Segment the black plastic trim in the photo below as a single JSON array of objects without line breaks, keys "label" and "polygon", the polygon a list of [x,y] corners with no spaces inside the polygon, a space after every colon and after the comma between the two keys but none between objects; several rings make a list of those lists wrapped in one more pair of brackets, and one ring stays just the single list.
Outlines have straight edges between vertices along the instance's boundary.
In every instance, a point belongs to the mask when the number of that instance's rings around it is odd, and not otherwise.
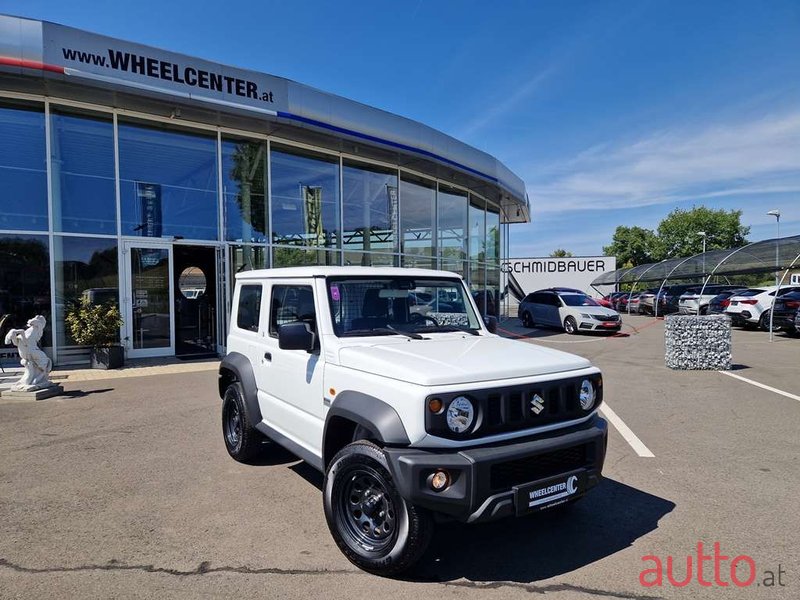
[{"label": "black plastic trim", "polygon": [[288,450],[319,471],[324,472],[323,462],[321,458],[279,432],[263,421],[255,425],[256,429],[276,443]]},{"label": "black plastic trim", "polygon": [[259,423],[263,420],[257,397],[257,386],[255,377],[251,363],[247,357],[237,352],[231,352],[222,359],[219,369],[219,394],[221,398],[224,396],[225,388],[223,384],[224,378],[224,371],[230,371],[241,384],[244,396],[246,406],[251,423]]},{"label": "black plastic trim", "polygon": [[[323,449],[328,435],[328,427],[333,417],[341,417],[364,427],[372,433],[378,441],[385,445],[394,446],[408,446],[410,441],[401,419],[395,409],[385,402],[375,397],[355,391],[344,391],[337,395],[327,414],[323,438]],[[323,456],[325,464],[332,457]]]},{"label": "black plastic trim", "polygon": [[[491,471],[493,466],[526,457],[532,457],[575,446],[586,445],[587,450],[585,463],[573,467],[587,469],[587,491],[600,482],[606,451],[608,430],[606,421],[596,415],[587,422],[571,427],[498,444],[458,450],[403,448],[383,448],[390,470],[400,493],[409,502],[465,522],[485,521],[515,514],[512,490],[491,490]],[[451,486],[440,492],[435,492],[426,485],[428,474],[438,469],[446,469],[451,477]]]}]

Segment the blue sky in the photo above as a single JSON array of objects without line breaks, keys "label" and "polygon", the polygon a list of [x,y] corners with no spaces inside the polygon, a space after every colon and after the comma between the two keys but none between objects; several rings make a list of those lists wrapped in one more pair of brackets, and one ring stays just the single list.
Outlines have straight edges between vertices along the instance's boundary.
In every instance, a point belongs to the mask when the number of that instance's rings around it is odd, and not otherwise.
[{"label": "blue sky", "polygon": [[559,246],[580,254],[599,254],[618,224],[654,227],[672,208],[703,204],[715,208],[742,209],[753,240],[775,236],[775,220],[764,213],[776,207],[782,211],[782,234],[800,234],[800,1],[577,2],[511,1],[493,3],[468,1],[212,2],[206,0],[128,3],[0,1],[0,12],[43,19],[289,78],[427,123],[498,157],[525,181],[532,203],[532,223],[511,227],[512,256],[545,255]]}]

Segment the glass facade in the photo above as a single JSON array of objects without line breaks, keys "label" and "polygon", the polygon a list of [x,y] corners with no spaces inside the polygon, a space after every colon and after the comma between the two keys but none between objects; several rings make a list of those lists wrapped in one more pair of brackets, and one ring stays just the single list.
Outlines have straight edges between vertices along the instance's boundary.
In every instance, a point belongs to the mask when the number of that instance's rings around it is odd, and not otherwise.
[{"label": "glass facade", "polygon": [[[40,103],[0,98],[0,316],[9,314],[4,327],[22,327],[34,314],[43,314],[48,321],[43,347],[68,348],[74,346],[63,321],[70,306],[84,296],[97,302],[120,301],[140,287],[153,297],[151,314],[123,311],[128,349],[161,348],[168,344],[170,324],[161,322],[169,304],[155,306],[156,297],[166,299],[167,267],[162,260],[147,271],[131,269],[135,239],[155,238],[164,243],[217,248],[216,302],[221,324],[218,339],[224,344],[224,311],[228,311],[235,273],[249,269],[306,265],[396,266],[450,270],[465,276],[483,312],[492,313],[499,294],[501,248],[499,211],[490,202],[455,185],[408,171],[396,165],[379,164],[281,140],[225,132],[213,127],[203,131],[140,116],[135,119],[102,107],[76,108],[53,100]],[[164,260],[175,261],[174,254],[162,252]]]},{"label": "glass facade", "polygon": [[122,236],[167,237],[198,240],[218,240],[217,136],[155,126],[120,122],[118,128]]},{"label": "glass facade", "polygon": [[0,230],[48,231],[48,207],[47,184],[45,127],[45,118],[43,108],[18,104],[0,104],[0,199]]},{"label": "glass facade", "polygon": [[112,303],[118,306],[119,290],[118,257],[117,239],[55,236],[53,242],[53,250],[55,269],[55,297],[57,341],[60,347],[75,345],[63,323],[67,312],[85,296],[94,304]]},{"label": "glass facade", "polygon": [[58,232],[91,233],[116,235],[117,229],[114,154],[113,121],[110,115],[91,115],[52,110],[50,115],[51,125],[51,142],[50,146],[52,181],[53,215],[53,229]]}]

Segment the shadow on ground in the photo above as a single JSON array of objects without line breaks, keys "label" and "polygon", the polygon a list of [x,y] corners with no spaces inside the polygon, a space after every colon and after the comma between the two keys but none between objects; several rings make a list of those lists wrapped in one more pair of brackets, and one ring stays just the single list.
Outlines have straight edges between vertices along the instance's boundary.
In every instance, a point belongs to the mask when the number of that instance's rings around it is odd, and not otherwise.
[{"label": "shadow on ground", "polygon": [[506,581],[529,583],[563,575],[616,553],[632,545],[634,541],[657,528],[660,519],[674,509],[675,503],[607,478],[599,487],[574,506],[561,513],[542,513],[528,518],[512,518],[482,525],[470,526],[454,523],[439,525],[430,548],[409,578],[420,581],[450,581],[463,578],[473,581]]}]

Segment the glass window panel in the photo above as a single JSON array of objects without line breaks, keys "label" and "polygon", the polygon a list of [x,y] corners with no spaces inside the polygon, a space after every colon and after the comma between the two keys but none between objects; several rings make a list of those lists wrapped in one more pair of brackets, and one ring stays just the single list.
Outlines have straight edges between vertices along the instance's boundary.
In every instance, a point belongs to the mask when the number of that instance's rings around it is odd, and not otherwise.
[{"label": "glass window panel", "polygon": [[468,201],[467,193],[440,184],[437,199],[438,204],[439,254],[443,259],[463,259],[467,258],[466,247],[468,221],[467,214]]},{"label": "glass window panel", "polygon": [[262,269],[267,267],[267,246],[232,245],[230,250],[231,270],[234,275],[240,272],[258,269]]},{"label": "glass window panel", "polygon": [[119,129],[120,179],[122,210],[122,234],[146,237],[173,237],[209,240],[218,238],[216,137],[206,135],[120,123]]},{"label": "glass window panel", "polygon": [[484,208],[470,203],[469,210],[469,223],[470,231],[469,236],[470,260],[475,261],[486,261],[486,236],[485,227],[486,221]]},{"label": "glass window panel", "polygon": [[94,304],[112,303],[118,307],[119,284],[116,240],[97,238],[65,237],[56,236],[54,242],[55,275],[56,289],[55,297],[58,336],[57,340],[59,347],[75,344],[64,322],[66,312],[83,297],[87,297]]},{"label": "glass window panel", "polygon": [[54,230],[77,233],[95,233],[116,234],[116,194],[115,189],[113,123],[111,117],[70,114],[59,111],[51,113],[51,164]]},{"label": "glass window panel", "polygon": [[320,249],[312,249],[293,247],[272,247],[272,263],[275,268],[282,267],[320,265],[339,265],[339,253],[334,251],[328,251]]},{"label": "glass window panel", "polygon": [[344,223],[343,246],[345,250],[357,250],[391,252],[397,251],[396,242],[398,191],[397,170],[349,161],[345,161],[343,171],[343,219]]},{"label": "glass window panel", "polygon": [[271,203],[272,234],[274,243],[308,246],[337,247],[339,243],[339,163],[338,158],[271,144]]},{"label": "glass window panel", "polygon": [[415,268],[436,269],[436,259],[434,258],[422,255],[403,255],[401,259],[402,266],[408,268]]},{"label": "glass window panel", "polygon": [[492,209],[487,209],[486,216],[486,233],[487,243],[486,250],[487,262],[492,263],[500,261],[501,240],[500,217],[498,213],[492,211]]},{"label": "glass window panel", "polygon": [[[4,315],[10,315],[5,319],[0,336],[0,343],[4,340],[8,329],[15,328],[25,329],[28,320],[37,315],[43,315],[48,321],[40,346],[44,348],[51,346],[51,299],[48,238],[44,235],[21,235],[2,234],[0,238],[0,319]],[[16,350],[6,354],[4,348],[4,356],[18,357]]]},{"label": "glass window panel", "polygon": [[260,323],[261,301],[263,287],[260,285],[243,285],[240,290],[237,311],[237,328],[249,331],[258,332]]},{"label": "glass window panel", "polygon": [[435,221],[435,202],[436,196],[435,183],[425,179],[402,173],[400,188],[401,201],[400,205],[401,215],[400,221],[402,234],[402,252],[406,254],[415,254],[427,256],[433,256]]},{"label": "glass window panel", "polygon": [[455,273],[467,279],[467,267],[468,263],[465,261],[448,258],[442,258],[439,269]]},{"label": "glass window panel", "polygon": [[344,254],[344,264],[347,266],[397,266],[397,255],[387,254],[345,251]]},{"label": "glass window panel", "polygon": [[43,108],[19,105],[1,104],[0,109],[0,229],[48,231],[48,222],[45,128]]},{"label": "glass window panel", "polygon": [[267,145],[264,141],[228,140],[222,139],[222,169],[226,239],[231,241],[254,242],[267,242],[268,223],[266,193],[267,165]]}]

